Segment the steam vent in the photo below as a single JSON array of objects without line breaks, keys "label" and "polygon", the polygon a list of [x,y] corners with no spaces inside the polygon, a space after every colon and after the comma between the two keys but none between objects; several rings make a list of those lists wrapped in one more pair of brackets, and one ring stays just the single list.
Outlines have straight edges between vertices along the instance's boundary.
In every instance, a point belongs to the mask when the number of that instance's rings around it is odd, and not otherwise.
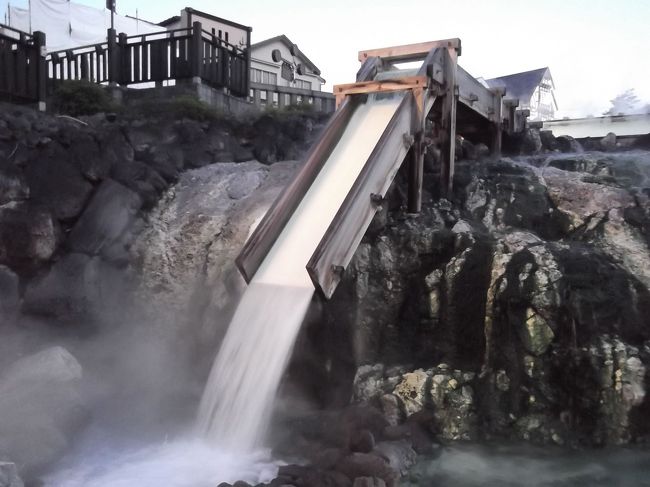
[{"label": "steam vent", "polygon": [[[330,45],[351,83],[339,83],[332,58],[332,85],[305,52],[319,50],[305,38],[303,51],[285,35],[257,41],[250,26],[189,7],[159,24],[119,13],[114,1],[103,7],[51,0],[32,0],[27,8],[11,5],[0,29],[0,487],[307,487],[650,486],[650,116],[642,109],[644,92],[624,91],[603,116],[566,117],[549,67],[479,79],[460,66],[485,55],[479,42],[453,38],[363,50],[343,63],[356,39]],[[517,45],[491,51],[495,70],[516,57]],[[558,61],[558,93],[567,77]],[[347,31],[344,20],[329,32]]]}]

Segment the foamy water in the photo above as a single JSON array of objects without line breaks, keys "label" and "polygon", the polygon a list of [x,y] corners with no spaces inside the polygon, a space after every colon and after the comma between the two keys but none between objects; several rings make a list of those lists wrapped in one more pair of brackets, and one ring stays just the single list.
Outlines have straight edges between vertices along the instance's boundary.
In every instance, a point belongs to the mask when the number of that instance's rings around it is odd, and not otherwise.
[{"label": "foamy water", "polygon": [[260,445],[266,432],[276,393],[300,328],[312,298],[314,290],[305,267],[403,98],[403,94],[391,98],[371,101],[358,107],[328,160],[276,241],[246,290],[231,322],[210,374],[200,405],[197,424],[200,431],[215,444],[232,451],[250,452]]},{"label": "foamy water", "polygon": [[261,450],[249,455],[229,452],[197,439],[187,439],[147,446],[125,445],[107,445],[99,440],[91,447],[86,447],[83,454],[73,455],[63,467],[54,474],[44,479],[46,487],[213,487],[224,481],[232,483],[240,479],[253,484],[271,481],[277,474],[278,464],[271,461],[270,452]]}]

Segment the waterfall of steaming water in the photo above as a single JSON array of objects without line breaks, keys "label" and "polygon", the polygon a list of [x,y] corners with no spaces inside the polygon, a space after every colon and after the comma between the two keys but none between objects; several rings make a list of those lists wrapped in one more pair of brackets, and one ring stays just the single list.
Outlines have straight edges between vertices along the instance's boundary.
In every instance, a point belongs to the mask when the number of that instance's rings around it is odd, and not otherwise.
[{"label": "waterfall of steaming water", "polygon": [[313,294],[313,287],[305,266],[322,238],[402,99],[403,93],[392,97],[372,98],[356,109],[343,135],[332,152],[328,160],[280,235],[244,294],[229,327],[210,374],[199,409],[198,427],[209,439],[229,449],[249,451],[259,443],[265,431],[279,383]]}]

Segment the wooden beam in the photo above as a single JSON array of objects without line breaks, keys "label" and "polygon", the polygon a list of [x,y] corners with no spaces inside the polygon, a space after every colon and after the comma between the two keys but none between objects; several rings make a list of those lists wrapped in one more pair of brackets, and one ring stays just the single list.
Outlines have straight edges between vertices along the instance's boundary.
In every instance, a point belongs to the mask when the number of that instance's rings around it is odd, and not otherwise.
[{"label": "wooden beam", "polygon": [[371,57],[379,57],[388,62],[407,62],[412,60],[416,60],[425,56],[433,49],[442,47],[457,50],[457,55],[461,55],[461,41],[456,37],[451,39],[447,39],[428,42],[404,45],[361,51],[358,54],[358,60],[362,62]]},{"label": "wooden beam", "polygon": [[[383,92],[389,92],[407,90],[417,90],[421,91],[428,86],[428,78],[425,76],[412,76],[397,79],[383,80],[365,81],[354,83],[338,85],[334,86],[333,92],[337,99],[337,108],[346,96],[358,94],[365,94]],[[422,101],[422,96],[420,93],[419,97]]]},{"label": "wooden beam", "polygon": [[493,123],[491,123],[492,138],[491,153],[493,157],[497,157],[501,156],[502,142],[503,122],[502,117],[502,100],[506,90],[502,88],[492,88],[492,92],[495,98],[494,103],[495,114]]},{"label": "wooden beam", "polygon": [[422,199],[422,193],[424,157],[423,131],[418,131],[414,137],[414,143],[410,150],[409,157],[408,200],[408,209],[409,213],[418,213],[421,211]]},{"label": "wooden beam", "polygon": [[444,75],[445,81],[444,95],[442,108],[440,133],[442,137],[442,147],[440,180],[441,196],[445,197],[449,197],[452,192],[454,172],[455,154],[456,125],[457,103],[456,84],[457,56],[455,50],[449,49],[448,54],[445,60],[445,71]]}]

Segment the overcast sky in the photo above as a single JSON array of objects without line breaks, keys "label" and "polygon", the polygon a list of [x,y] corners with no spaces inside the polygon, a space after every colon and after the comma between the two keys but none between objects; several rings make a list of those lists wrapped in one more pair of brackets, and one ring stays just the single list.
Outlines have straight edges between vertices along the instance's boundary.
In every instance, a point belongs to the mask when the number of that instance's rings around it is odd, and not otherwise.
[{"label": "overcast sky", "polygon": [[[179,13],[186,5],[253,27],[253,43],[280,34],[286,34],[321,70],[328,83],[325,87],[353,81],[358,66],[357,50],[453,37],[461,37],[463,50],[459,63],[474,76],[492,77],[549,66],[554,79],[561,116],[599,115],[610,106],[609,100],[629,88],[635,88],[638,98],[650,104],[650,0],[412,0],[354,0],[288,1],[235,0],[219,2],[204,0],[117,0],[118,13],[134,15],[137,7],[141,18],[157,22]],[[74,0],[103,9],[105,0]],[[27,0],[13,0],[11,5],[26,6]],[[0,0],[1,11],[6,10],[7,0]]]}]

